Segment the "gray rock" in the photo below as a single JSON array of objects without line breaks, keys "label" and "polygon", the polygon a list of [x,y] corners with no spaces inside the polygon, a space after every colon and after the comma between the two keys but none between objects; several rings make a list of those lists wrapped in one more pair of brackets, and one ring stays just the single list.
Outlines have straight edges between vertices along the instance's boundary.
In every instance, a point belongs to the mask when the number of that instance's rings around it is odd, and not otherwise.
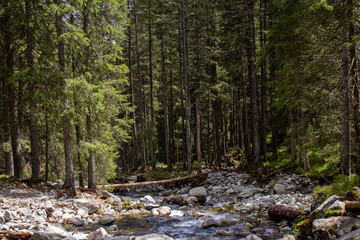
[{"label": "gray rock", "polygon": [[290,235],[286,235],[280,239],[278,240],[296,240],[296,239],[293,235],[289,234]]},{"label": "gray rock", "polygon": [[62,216],[63,214],[63,212],[59,210],[55,210],[52,214],[53,217],[58,218]]},{"label": "gray rock", "polygon": [[241,219],[239,214],[231,214],[230,213],[226,214],[221,220],[221,223],[224,224],[231,224],[238,223]]},{"label": "gray rock", "polygon": [[73,224],[75,226],[82,226],[84,224],[84,220],[81,219],[77,217],[72,217],[74,218],[69,219],[69,223]]},{"label": "gray rock", "polygon": [[332,217],[325,219],[318,219],[314,220],[313,225],[313,232],[326,232],[330,229],[332,229],[334,234],[338,237],[339,237],[351,232],[354,227],[360,220],[355,218],[342,216],[337,216],[339,217]]},{"label": "gray rock", "polygon": [[327,209],[333,204],[337,201],[340,201],[340,198],[338,196],[334,195],[330,197],[326,200],[318,207],[316,209],[312,214],[319,214],[323,212]]},{"label": "gray rock", "polygon": [[100,209],[100,205],[96,200],[88,199],[75,199],[73,202],[74,205],[78,208],[85,208],[87,209],[89,214],[92,214],[96,212]]},{"label": "gray rock", "polygon": [[[235,224],[229,227],[228,230],[229,231],[235,234],[241,233],[245,231],[249,231],[251,230],[252,226],[251,224],[247,223],[238,223],[236,224]],[[251,228],[249,226],[247,225],[251,225]]]},{"label": "gray rock", "polygon": [[249,235],[244,239],[249,240],[261,240],[263,239],[253,234]]},{"label": "gray rock", "polygon": [[276,183],[273,188],[277,193],[280,193],[286,191],[286,186],[284,184]]},{"label": "gray rock", "polygon": [[155,204],[156,202],[153,198],[152,196],[148,195],[144,196],[144,197],[140,199],[140,201],[146,203],[150,203]]},{"label": "gray rock", "polygon": [[219,225],[218,224],[218,223],[215,219],[211,218],[208,218],[204,220],[202,224],[202,227],[203,229],[211,227]]},{"label": "gray rock", "polygon": [[93,232],[88,235],[88,240],[95,240],[101,238],[103,238],[108,235],[105,229],[104,228],[101,228],[97,229],[97,230]]},{"label": "gray rock", "polygon": [[167,206],[161,206],[163,207],[159,207],[159,213],[162,215],[170,215],[171,213],[171,208]]},{"label": "gray rock", "polygon": [[191,196],[187,198],[186,199],[185,201],[187,205],[191,205],[189,204],[196,205],[198,201],[198,199],[196,197],[192,196]]},{"label": "gray rock", "polygon": [[103,225],[109,225],[114,222],[117,218],[110,214],[104,214],[100,219],[99,223]]},{"label": "gray rock", "polygon": [[87,218],[89,216],[88,211],[88,210],[84,208],[81,208],[77,210],[77,215],[83,218]]},{"label": "gray rock", "polygon": [[196,197],[199,203],[205,203],[206,201],[207,196],[207,192],[205,187],[198,187],[190,189],[189,194],[191,196],[192,196]]},{"label": "gray rock", "polygon": [[135,238],[135,240],[172,240],[174,239],[166,235],[162,234],[148,234],[146,235],[140,236]]},{"label": "gray rock", "polygon": [[242,192],[237,195],[238,200],[239,199],[252,197],[253,196],[257,193],[262,192],[262,189],[258,188],[245,188]]}]

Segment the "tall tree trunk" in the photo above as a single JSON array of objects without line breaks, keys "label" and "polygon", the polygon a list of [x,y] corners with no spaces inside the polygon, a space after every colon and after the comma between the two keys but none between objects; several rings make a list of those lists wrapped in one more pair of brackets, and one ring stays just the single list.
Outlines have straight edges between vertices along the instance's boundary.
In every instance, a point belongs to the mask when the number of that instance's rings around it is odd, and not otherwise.
[{"label": "tall tree trunk", "polygon": [[168,167],[168,170],[171,171],[172,167],[170,159],[170,144],[169,146],[170,141],[169,132],[170,132],[169,127],[169,123],[168,102],[168,92],[167,94],[168,88],[167,84],[166,67],[166,61],[164,43],[163,31],[163,27],[161,23],[160,27],[161,57],[161,71],[163,86],[163,95],[164,115],[164,120],[165,140],[165,161]]},{"label": "tall tree trunk", "polygon": [[1,98],[2,108],[1,108],[3,120],[2,126],[3,128],[3,136],[4,144],[6,148],[4,152],[5,166],[5,173],[10,176],[14,176],[14,166],[12,157],[11,142],[11,134],[10,121],[9,106],[10,102],[9,95],[9,90],[10,84],[9,86],[8,80],[11,76],[11,72],[7,68],[8,64],[7,64],[9,60],[7,58],[12,56],[7,53],[10,53],[11,47],[10,29],[9,28],[10,12],[6,11],[2,18],[0,18],[0,22],[1,32],[4,32],[5,37],[4,41],[4,45],[1,52],[2,56],[8,56],[0,58],[0,62],[1,66],[6,66],[5,68],[1,68],[0,77],[1,81],[2,93]]},{"label": "tall tree trunk", "polygon": [[153,95],[153,73],[152,46],[152,22],[151,18],[152,4],[152,0],[149,0],[148,17],[148,34],[149,48],[148,46],[149,52],[149,70],[150,90],[150,102],[151,120],[151,124],[150,129],[151,127],[150,136],[150,160],[153,169],[156,169],[156,160],[154,154],[154,143],[155,145],[154,138],[154,126],[155,128],[154,120],[154,116]]},{"label": "tall tree trunk", "polygon": [[[136,120],[135,111],[133,111],[132,114],[132,121],[133,119],[132,128],[132,136],[131,140],[132,144],[131,148],[132,152],[131,157],[132,168],[136,169],[139,165],[138,164],[137,153],[138,155],[137,148],[137,141],[136,124]],[[133,110],[135,108],[134,97],[134,86],[132,74],[132,52],[131,54],[132,47],[131,26],[129,26],[128,29],[128,44],[129,52],[128,50],[129,66],[129,76],[131,100],[131,106]]]},{"label": "tall tree trunk", "polygon": [[187,11],[186,13],[187,7],[187,2],[186,0],[182,0],[181,2],[182,6],[182,21],[183,43],[183,65],[184,73],[183,71],[184,76],[185,94],[186,119],[186,143],[187,169],[190,174],[192,170],[191,161],[192,163],[192,154],[191,129],[191,121],[190,123],[191,116],[191,112],[190,93],[188,79],[188,62],[187,41],[187,30],[186,26],[187,16],[186,17]]},{"label": "tall tree trunk", "polygon": [[349,70],[350,78],[350,82],[353,86],[354,91],[353,92],[354,96],[353,97],[354,101],[353,102],[354,126],[355,140],[355,146],[357,154],[356,171],[359,176],[360,174],[360,116],[359,111],[360,113],[359,103],[360,99],[359,92],[358,78],[356,70],[357,62],[354,38],[355,34],[355,29],[353,21],[353,17],[354,5],[353,0],[347,0],[347,8],[348,30],[348,40],[349,48],[348,52],[350,61],[350,72]]},{"label": "tall tree trunk", "polygon": [[49,178],[49,140],[50,142],[49,136],[49,132],[48,115],[48,107],[45,107],[45,183],[47,183]]},{"label": "tall tree trunk", "polygon": [[143,104],[142,81],[140,66],[141,62],[140,61],[139,44],[138,39],[138,21],[136,4],[136,0],[134,0],[134,8],[135,28],[135,37],[136,51],[137,65],[138,85],[138,89],[139,107],[139,111],[140,131],[140,137],[139,135],[140,141],[140,147],[141,151],[140,156],[140,162],[143,170],[146,166],[145,152],[144,131],[144,126],[143,113],[144,109]]},{"label": "tall tree trunk", "polygon": [[[34,96],[32,96],[30,100],[30,107],[29,105],[30,113],[30,124],[29,128],[30,132],[31,154],[32,179],[40,179],[40,173],[39,150],[39,146],[38,141],[39,143],[38,130],[38,125],[36,117],[36,100]],[[34,58],[33,54],[34,48],[34,39],[30,25],[31,25],[33,12],[32,9],[33,4],[33,0],[26,0],[25,2],[27,23],[26,24],[26,40],[27,46],[26,53],[27,65],[33,72],[34,68]],[[35,87],[31,80],[29,83],[29,89],[30,93],[34,94],[35,90]]]},{"label": "tall tree trunk", "polygon": [[348,59],[347,49],[345,47],[342,51],[342,84],[343,98],[342,119],[343,123],[342,136],[341,159],[341,170],[344,175],[349,175],[350,173],[350,136],[350,100],[349,95],[348,66],[349,66]]},{"label": "tall tree trunk", "polygon": [[[261,123],[260,121],[261,127],[261,156],[263,157],[263,161],[266,161],[267,155],[266,156],[267,148],[267,93],[267,63],[266,58],[263,57],[263,58],[261,62]],[[262,9],[260,20],[260,41],[262,50],[265,46],[267,41],[265,32],[267,29],[267,0],[262,0],[260,1],[261,7],[261,11]]]},{"label": "tall tree trunk", "polygon": [[[88,188],[93,191],[96,191],[96,170],[95,153],[93,149],[91,149],[93,146],[89,149],[88,168]],[[88,108],[88,112],[86,120],[87,124],[87,135],[88,141],[91,145],[95,145],[94,115],[93,102],[90,98],[90,100]],[[83,19],[84,23],[83,28],[85,35],[88,35],[89,27],[89,13],[88,4],[90,3],[86,3],[83,10]],[[88,71],[89,65],[90,50],[89,47],[86,47],[85,60],[85,71]]]},{"label": "tall tree trunk", "polygon": [[252,134],[253,142],[252,140],[253,148],[253,159],[256,164],[260,163],[261,153],[261,145],[259,128],[260,128],[259,110],[258,105],[258,82],[256,72],[255,62],[254,61],[256,53],[255,39],[254,14],[254,0],[248,0],[248,26],[247,33],[248,49],[247,47],[248,55],[248,63],[250,88],[251,104],[251,118]]},{"label": "tall tree trunk", "polygon": [[[73,164],[73,159],[71,137],[71,125],[70,120],[68,114],[69,105],[68,98],[66,92],[67,85],[64,77],[66,69],[65,66],[65,44],[64,40],[60,40],[58,44],[58,61],[60,73],[62,74],[60,81],[63,89],[62,97],[63,113],[62,121],[63,123],[64,150],[65,154],[66,176],[63,188],[67,190],[67,194],[70,196],[76,196],[75,186],[75,182]],[[57,37],[60,38],[64,32],[63,25],[63,16],[56,14],[56,21]],[[61,7],[62,0],[56,0],[55,3],[59,7]]]}]

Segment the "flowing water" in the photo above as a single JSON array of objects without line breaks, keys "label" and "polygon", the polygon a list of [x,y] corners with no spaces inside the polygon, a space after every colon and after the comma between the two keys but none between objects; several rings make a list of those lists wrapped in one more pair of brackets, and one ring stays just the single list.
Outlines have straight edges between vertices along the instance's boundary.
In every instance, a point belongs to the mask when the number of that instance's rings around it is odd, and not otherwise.
[{"label": "flowing water", "polygon": [[[210,205],[191,207],[182,207],[178,205],[168,205],[172,210],[171,214],[167,216],[139,215],[125,215],[121,218],[117,220],[116,224],[119,230],[114,236],[138,236],[152,233],[165,234],[175,239],[241,239],[251,234],[255,234],[263,239],[279,239],[283,235],[290,232],[290,228],[282,223],[282,225],[269,220],[267,214],[263,212],[254,212],[250,214],[239,214],[231,208],[232,202],[221,202],[210,206]],[[205,219],[210,217],[221,223],[220,226],[215,226],[203,229],[202,225]],[[135,201],[141,196],[138,195],[128,195]],[[156,196],[155,199],[159,200],[162,197]],[[231,221],[223,221],[228,217]],[[248,227],[250,223],[252,226],[250,231]]]}]

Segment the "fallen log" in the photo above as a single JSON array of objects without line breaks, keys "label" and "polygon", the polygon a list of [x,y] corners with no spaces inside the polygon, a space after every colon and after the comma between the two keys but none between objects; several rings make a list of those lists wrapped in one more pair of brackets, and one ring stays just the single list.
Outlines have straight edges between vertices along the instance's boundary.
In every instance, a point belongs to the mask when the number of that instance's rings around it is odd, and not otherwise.
[{"label": "fallen log", "polygon": [[360,229],[358,229],[356,230],[351,232],[341,237],[336,239],[337,240],[351,240],[358,239],[360,236]]},{"label": "fallen log", "polygon": [[360,212],[360,201],[345,201],[345,208],[346,212],[351,212],[356,213]]},{"label": "fallen log", "polygon": [[205,172],[198,174],[193,175],[184,177],[180,177],[173,179],[161,180],[157,181],[139,182],[133,183],[113,184],[101,185],[97,188],[102,189],[112,188],[117,190],[115,191],[120,191],[129,189],[151,185],[161,185],[174,184],[180,182],[189,182],[194,180],[203,178],[204,177],[210,173],[215,172],[213,171],[208,171],[210,172]]},{"label": "fallen log", "polygon": [[21,240],[27,240],[31,238],[32,234],[32,233],[15,232],[11,231],[0,231],[0,236],[1,238],[4,237],[7,239],[16,240],[20,239]]},{"label": "fallen log", "polygon": [[293,221],[298,217],[302,215],[302,213],[296,208],[284,205],[272,205],[268,210],[268,214],[270,218],[271,219],[277,221],[285,220],[289,221]]}]

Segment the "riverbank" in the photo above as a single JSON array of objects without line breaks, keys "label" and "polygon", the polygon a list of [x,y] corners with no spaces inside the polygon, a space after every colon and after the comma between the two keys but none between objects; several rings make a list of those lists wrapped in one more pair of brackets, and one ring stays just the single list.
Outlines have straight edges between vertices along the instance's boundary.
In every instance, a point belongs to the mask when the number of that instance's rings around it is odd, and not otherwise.
[{"label": "riverbank", "polygon": [[309,210],[313,200],[312,193],[313,186],[310,180],[304,175],[294,175],[280,174],[276,176],[266,184],[260,185],[247,174],[226,171],[209,173],[202,186],[187,185],[170,189],[160,185],[151,185],[136,189],[131,193],[114,195],[104,191],[98,195],[87,193],[79,193],[77,197],[73,199],[61,194],[55,189],[45,189],[39,190],[21,185],[3,185],[0,192],[0,205],[2,209],[0,215],[1,231],[27,232],[34,234],[32,239],[97,239],[101,237],[119,239],[150,239],[148,234],[153,234],[154,239],[261,239],[278,239],[291,233],[291,224],[285,221],[278,223],[269,220],[266,211],[272,204],[282,204],[295,207],[302,210]]}]

